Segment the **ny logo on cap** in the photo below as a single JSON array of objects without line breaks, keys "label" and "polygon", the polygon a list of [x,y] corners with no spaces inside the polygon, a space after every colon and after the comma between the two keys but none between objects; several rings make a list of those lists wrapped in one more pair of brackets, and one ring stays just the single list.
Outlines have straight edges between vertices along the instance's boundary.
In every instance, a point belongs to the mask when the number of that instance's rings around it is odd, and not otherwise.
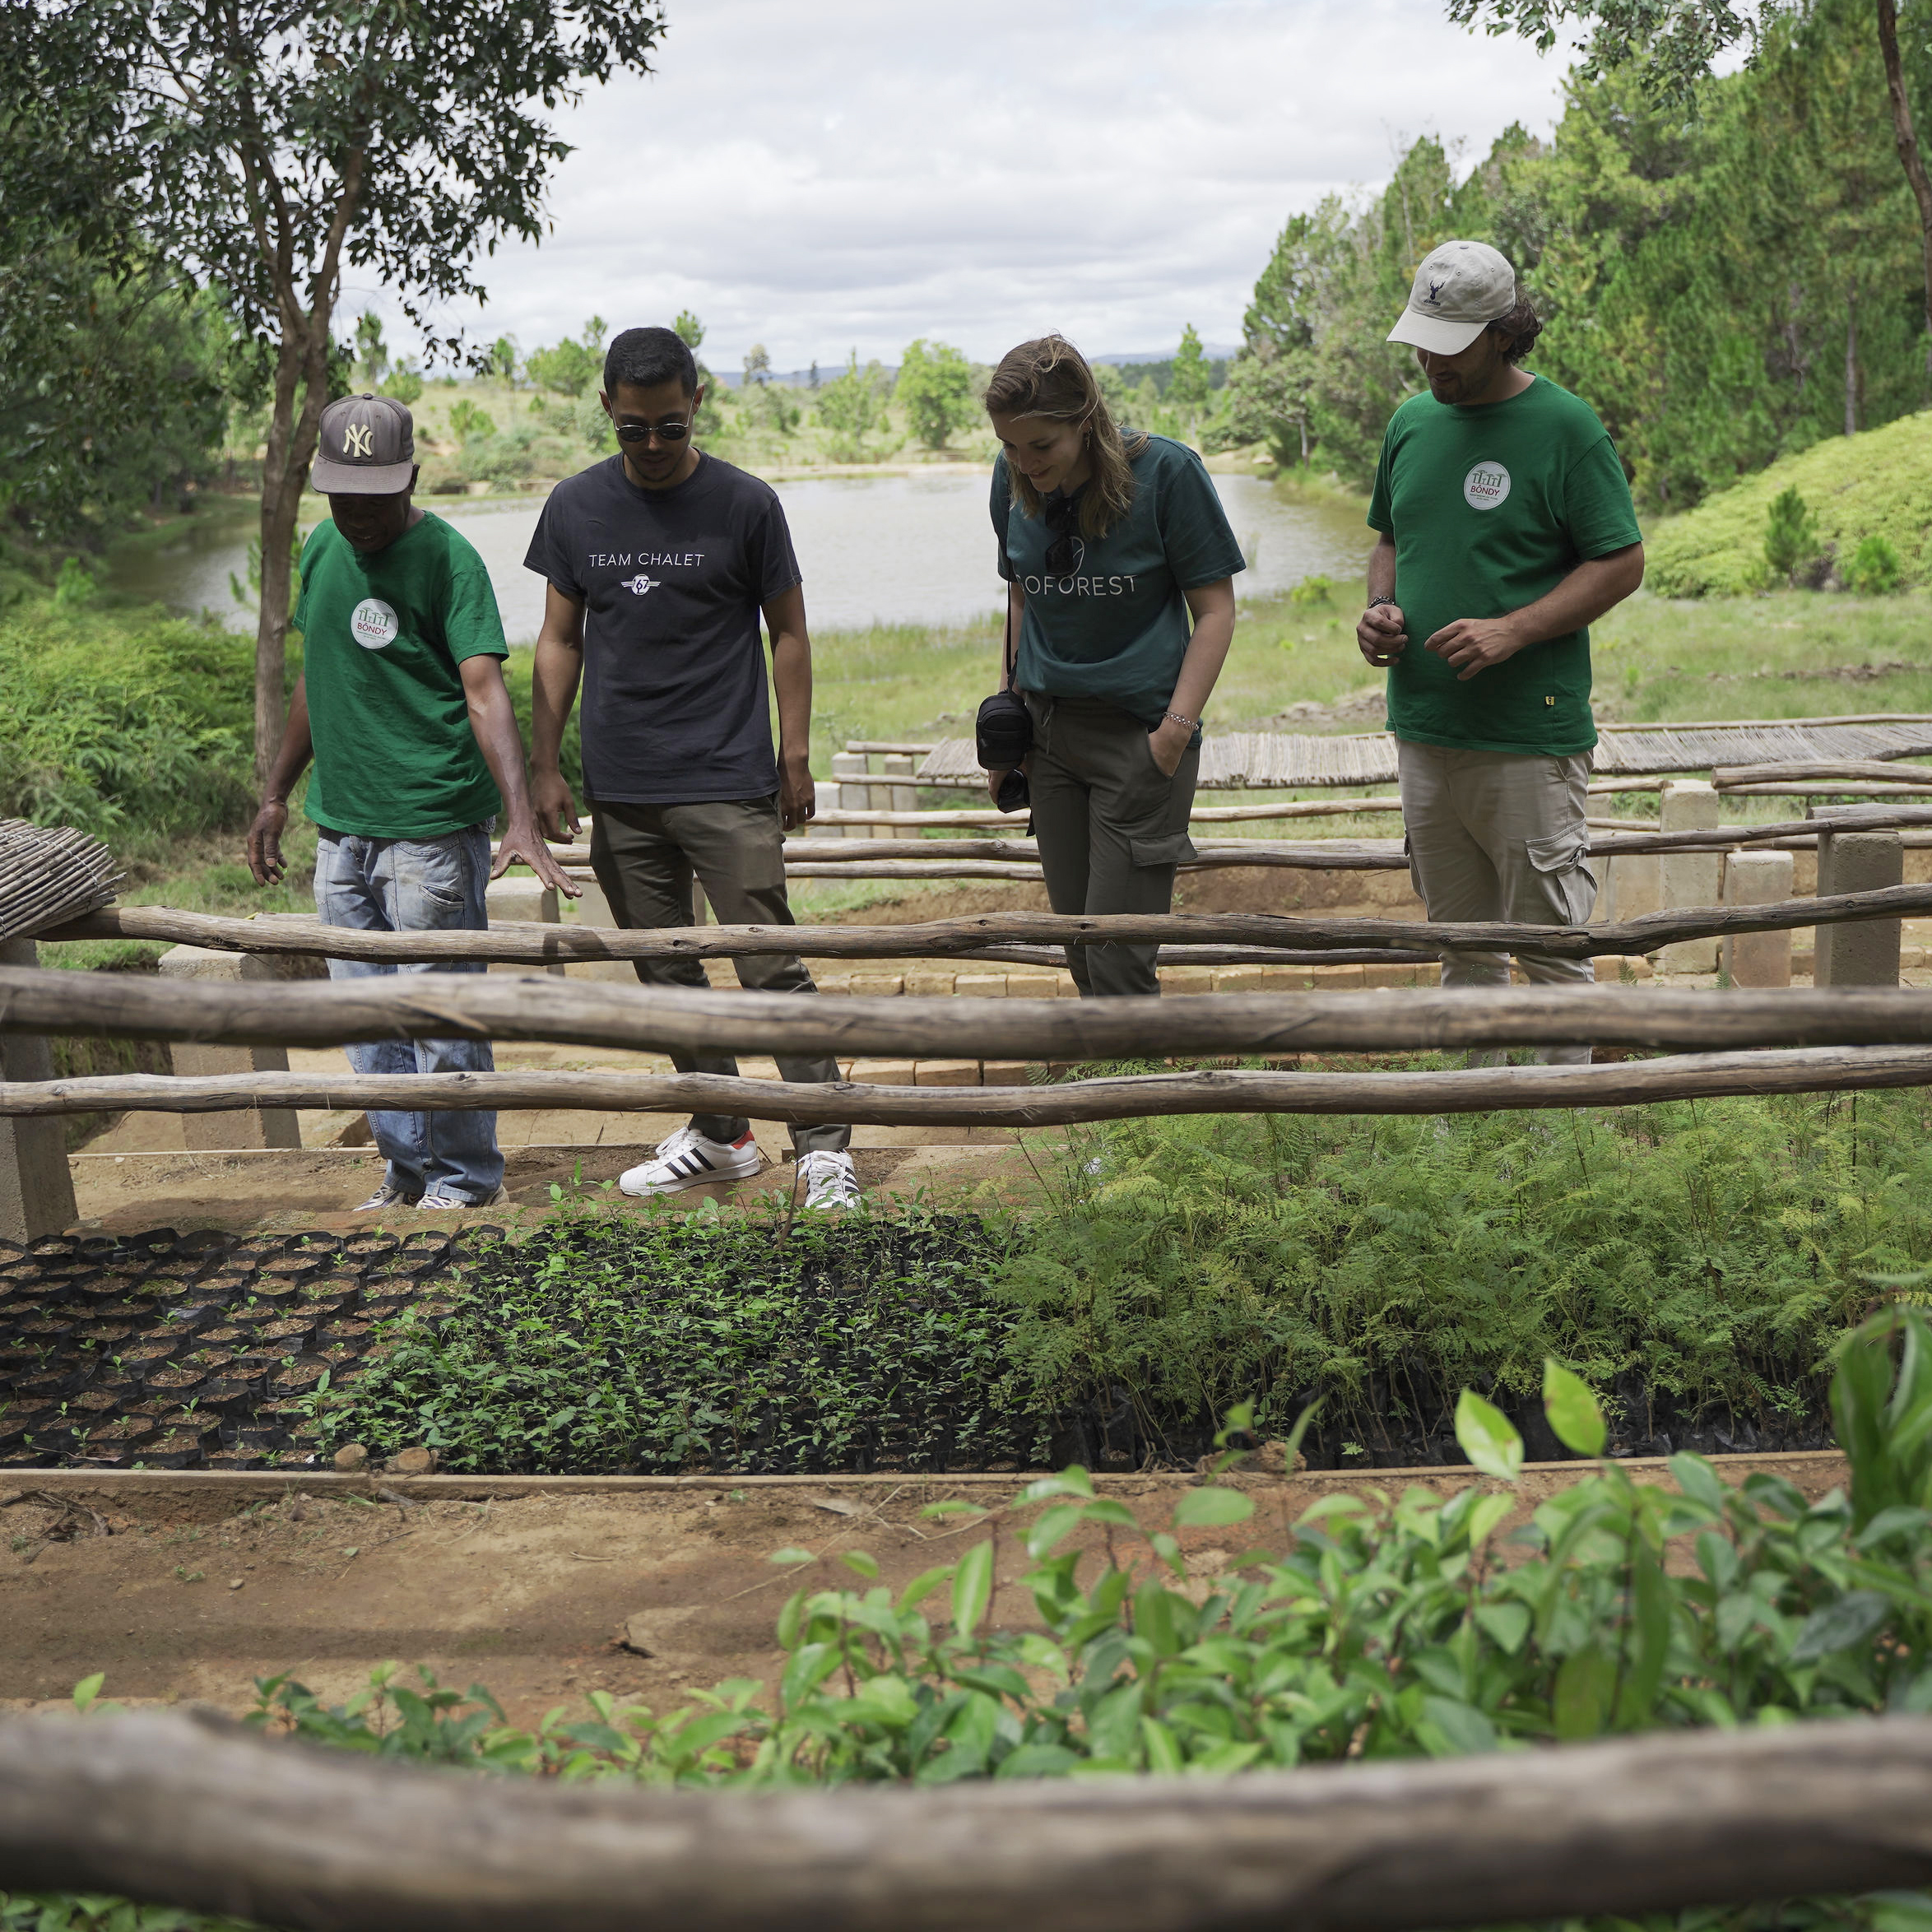
[{"label": "ny logo on cap", "polygon": [[373,456],[372,428],[367,423],[348,425],[344,433],[343,452],[345,457],[368,458]]}]

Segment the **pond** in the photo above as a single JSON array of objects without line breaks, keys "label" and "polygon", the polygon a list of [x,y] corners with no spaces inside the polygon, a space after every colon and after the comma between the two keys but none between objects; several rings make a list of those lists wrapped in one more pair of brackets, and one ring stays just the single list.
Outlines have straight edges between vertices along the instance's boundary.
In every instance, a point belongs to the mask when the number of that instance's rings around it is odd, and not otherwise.
[{"label": "pond", "polygon": [[[809,618],[817,631],[859,629],[871,624],[939,625],[968,620],[997,609],[999,596],[984,473],[950,471],[927,475],[807,478],[778,482],[805,578]],[[1219,475],[1213,478],[1251,568],[1237,583],[1244,597],[1280,591],[1312,574],[1358,578],[1372,544],[1358,510],[1345,505],[1290,501],[1252,476]],[[253,629],[253,605],[237,602],[230,579],[244,580],[255,514],[253,504],[217,499],[163,541],[137,541],[118,546],[109,558],[108,582],[113,590],[192,613],[209,609],[235,629]],[[488,564],[511,642],[532,642],[541,621],[543,582],[522,565],[541,498],[425,498],[425,502],[467,535]]]}]

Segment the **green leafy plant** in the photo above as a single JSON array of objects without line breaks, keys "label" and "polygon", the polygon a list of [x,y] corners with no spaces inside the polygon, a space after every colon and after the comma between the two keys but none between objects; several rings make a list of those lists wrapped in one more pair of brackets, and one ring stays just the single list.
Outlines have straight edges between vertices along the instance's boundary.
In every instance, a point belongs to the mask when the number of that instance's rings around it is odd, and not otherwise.
[{"label": "green leafy plant", "polygon": [[1303,577],[1287,593],[1289,603],[1298,609],[1325,607],[1333,603],[1340,587],[1335,579],[1325,574],[1317,574]]},{"label": "green leafy plant", "polygon": [[1846,583],[1852,591],[1863,596],[1888,596],[1895,594],[1903,587],[1903,565],[1896,547],[1882,535],[1869,534],[1860,540],[1845,572]]},{"label": "green leafy plant", "polygon": [[1811,562],[1817,555],[1818,538],[1816,520],[1795,484],[1789,486],[1772,500],[1767,516],[1763,545],[1764,556],[1774,577],[1786,583],[1793,581],[1802,567]]}]

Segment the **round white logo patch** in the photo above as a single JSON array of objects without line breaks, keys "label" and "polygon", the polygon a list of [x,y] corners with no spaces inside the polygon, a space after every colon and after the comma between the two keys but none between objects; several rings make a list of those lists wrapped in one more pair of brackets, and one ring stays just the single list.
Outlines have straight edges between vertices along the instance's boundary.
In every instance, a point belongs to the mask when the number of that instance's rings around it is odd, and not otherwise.
[{"label": "round white logo patch", "polygon": [[354,609],[350,620],[351,634],[356,643],[367,650],[379,650],[388,647],[399,634],[399,619],[394,609],[381,599],[365,598]]},{"label": "round white logo patch", "polygon": [[1498,507],[1507,499],[1512,482],[1508,471],[1498,462],[1482,462],[1473,467],[1465,476],[1463,489],[1465,502],[1475,510],[1485,511]]}]

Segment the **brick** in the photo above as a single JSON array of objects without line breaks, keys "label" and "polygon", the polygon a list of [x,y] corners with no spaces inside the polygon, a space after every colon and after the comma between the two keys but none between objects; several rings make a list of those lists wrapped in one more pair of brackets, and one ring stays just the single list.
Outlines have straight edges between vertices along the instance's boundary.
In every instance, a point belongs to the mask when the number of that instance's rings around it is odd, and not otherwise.
[{"label": "brick", "polygon": [[903,975],[903,992],[908,996],[917,997],[932,997],[951,996],[954,992],[955,976],[952,972],[927,971],[913,971]]},{"label": "brick", "polygon": [[1363,986],[1363,968],[1358,964],[1340,964],[1316,967],[1310,970],[1313,990],[1358,989]]},{"label": "brick", "polygon": [[820,994],[831,996],[848,996],[852,992],[851,976],[841,974],[815,977],[816,989]]},{"label": "brick", "polygon": [[916,1084],[916,1062],[907,1059],[861,1059],[851,1062],[843,1076],[857,1083],[887,1085],[912,1085]]},{"label": "brick", "polygon": [[902,975],[876,973],[854,973],[850,977],[850,991],[853,996],[893,996],[901,995],[905,989]]},{"label": "brick", "polygon": [[1263,969],[1256,965],[1212,968],[1212,986],[1216,992],[1238,993],[1256,992],[1264,990]]},{"label": "brick", "polygon": [[1263,989],[1269,992],[1298,992],[1311,990],[1313,984],[1311,968],[1284,966],[1269,966],[1260,968]]},{"label": "brick", "polygon": [[978,1086],[980,1083],[980,1064],[978,1061],[959,1060],[931,1060],[916,1062],[915,1084],[921,1086]]},{"label": "brick", "polygon": [[1003,973],[961,973],[955,976],[953,990],[955,996],[962,997],[1006,997],[1008,990],[1007,976]]},{"label": "brick", "polygon": [[[1010,972],[1006,974],[1006,996],[1013,998],[1052,999],[1060,996],[1060,976],[1050,970]],[[1066,975],[1067,982],[1071,984],[1070,975]]]},{"label": "brick", "polygon": [[1054,975],[1060,997],[1079,997],[1079,987],[1070,971],[1063,968],[1056,970]]},{"label": "brick", "polygon": [[1157,968],[1161,991],[1165,996],[1202,995],[1214,992],[1214,973],[1210,968],[1191,967]]},{"label": "brick", "polygon": [[1407,987],[1417,984],[1416,968],[1408,965],[1385,964],[1366,964],[1361,968],[1363,987],[1373,988]]},{"label": "brick", "polygon": [[1028,1063],[1021,1061],[997,1061],[983,1062],[981,1070],[981,1084],[991,1086],[1023,1086],[1028,1084]]}]

